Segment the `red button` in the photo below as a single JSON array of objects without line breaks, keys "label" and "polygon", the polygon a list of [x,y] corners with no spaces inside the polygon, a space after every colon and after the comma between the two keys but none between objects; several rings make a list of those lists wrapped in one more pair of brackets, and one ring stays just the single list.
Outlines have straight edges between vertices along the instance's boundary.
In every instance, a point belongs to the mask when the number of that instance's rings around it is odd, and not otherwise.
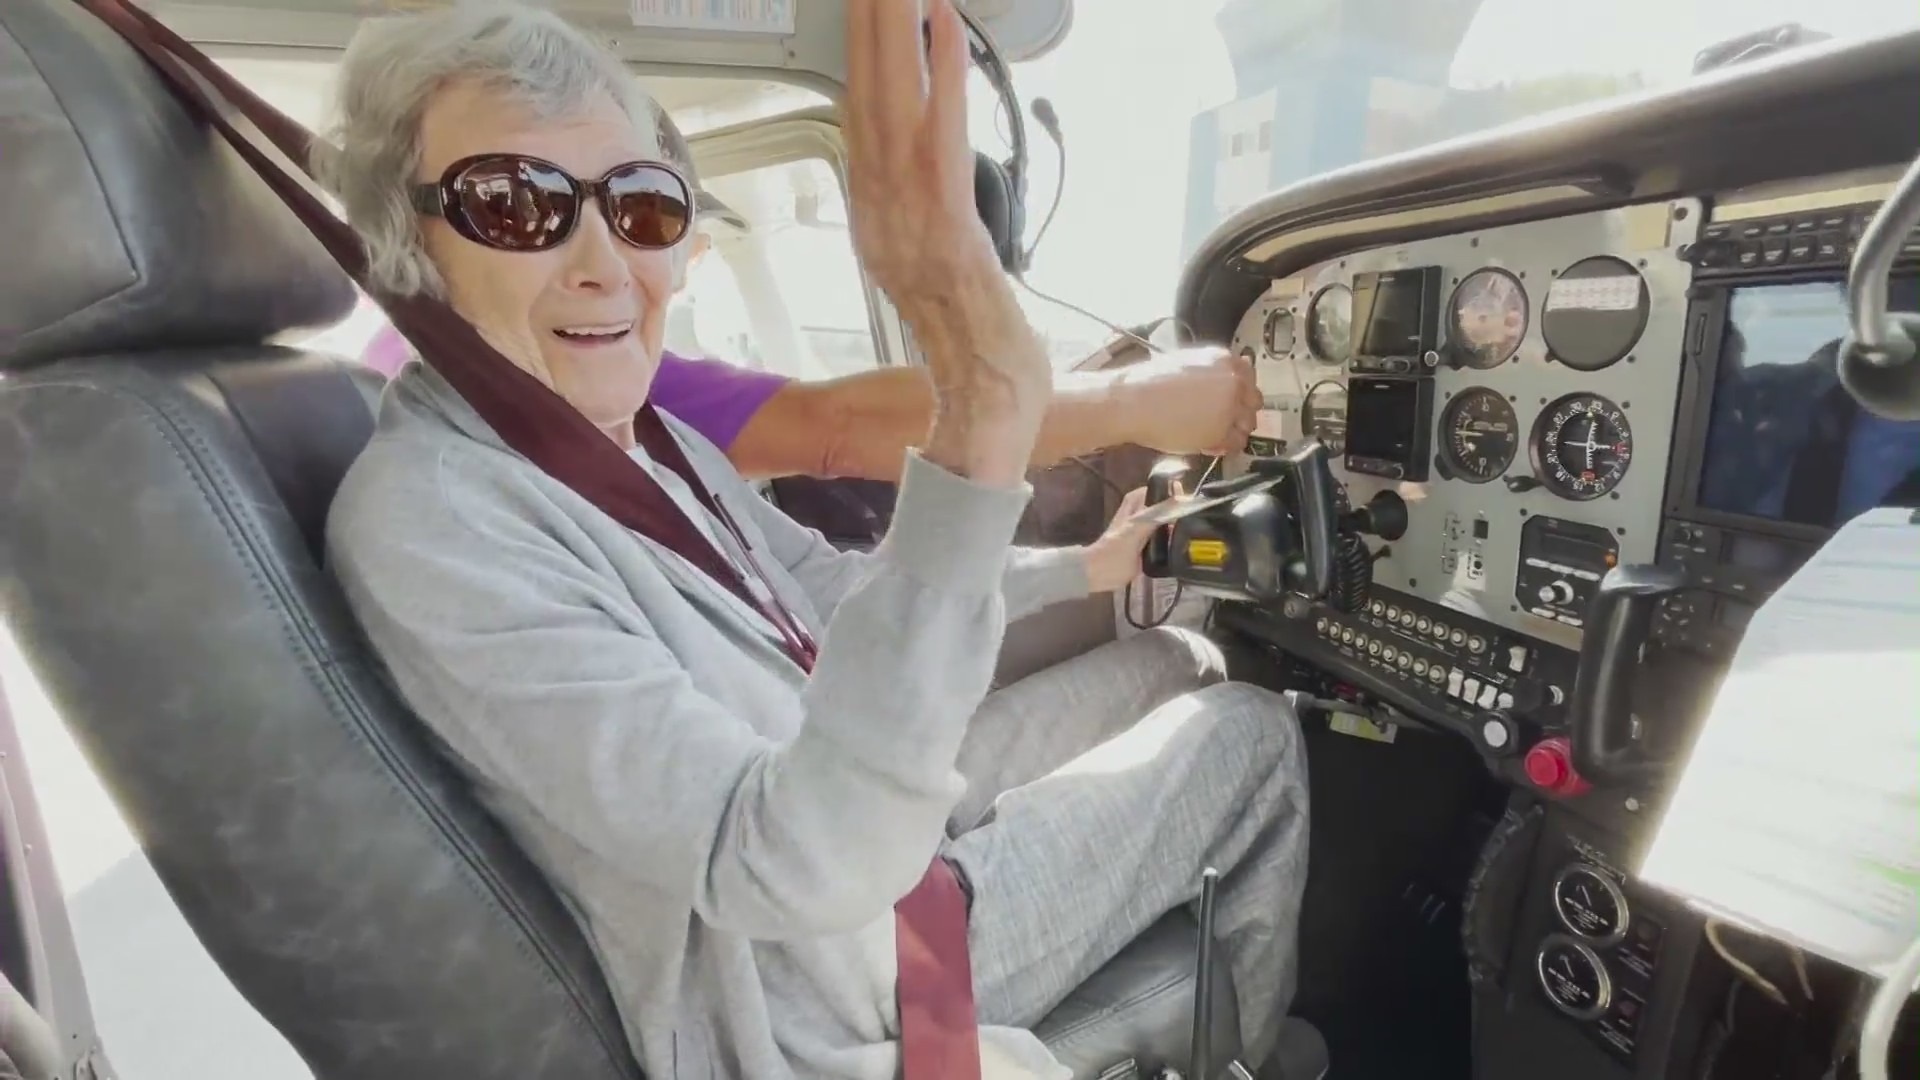
[{"label": "red button", "polygon": [[1529,749],[1524,759],[1524,769],[1530,781],[1547,793],[1558,796],[1573,796],[1587,791],[1590,786],[1576,771],[1572,763],[1569,741],[1563,736],[1555,736],[1537,743]]}]

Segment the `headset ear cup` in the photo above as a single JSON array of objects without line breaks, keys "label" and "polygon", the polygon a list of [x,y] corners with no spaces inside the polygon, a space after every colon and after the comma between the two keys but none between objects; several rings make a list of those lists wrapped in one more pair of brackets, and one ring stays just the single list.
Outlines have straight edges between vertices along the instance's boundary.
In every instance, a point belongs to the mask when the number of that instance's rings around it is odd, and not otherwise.
[{"label": "headset ear cup", "polygon": [[1003,269],[1011,273],[1022,272],[1022,243],[1024,227],[1021,203],[1005,166],[985,154],[976,152],[974,186],[977,211],[993,243]]},{"label": "headset ear cup", "polygon": [[1011,162],[1002,165],[1002,174],[1006,181],[1007,201],[1007,234],[1009,238],[1008,250],[1001,260],[1010,273],[1022,274],[1028,269],[1027,250],[1025,243],[1025,193]]}]

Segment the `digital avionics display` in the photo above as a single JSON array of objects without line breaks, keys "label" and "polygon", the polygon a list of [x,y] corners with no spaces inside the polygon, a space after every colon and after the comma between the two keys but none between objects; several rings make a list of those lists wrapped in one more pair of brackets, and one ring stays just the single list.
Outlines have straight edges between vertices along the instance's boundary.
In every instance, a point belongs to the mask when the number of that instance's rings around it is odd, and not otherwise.
[{"label": "digital avionics display", "polygon": [[1415,378],[1355,377],[1349,381],[1346,420],[1346,467],[1351,470],[1415,481],[1425,479],[1432,396],[1431,380]]},{"label": "digital avionics display", "polygon": [[[1717,369],[1698,502],[1709,509],[1819,527],[1835,527],[1875,506],[1920,506],[1920,422],[1887,421],[1862,410],[1840,384],[1835,370],[1838,344],[1847,327],[1843,286],[1838,282],[1754,286],[1732,290]],[[1920,279],[1902,278],[1892,284],[1889,307],[1897,311],[1920,311]]]},{"label": "digital avionics display", "polygon": [[1434,346],[1439,284],[1439,267],[1423,267],[1355,275],[1353,287],[1353,325],[1357,332],[1356,357],[1419,359]]}]

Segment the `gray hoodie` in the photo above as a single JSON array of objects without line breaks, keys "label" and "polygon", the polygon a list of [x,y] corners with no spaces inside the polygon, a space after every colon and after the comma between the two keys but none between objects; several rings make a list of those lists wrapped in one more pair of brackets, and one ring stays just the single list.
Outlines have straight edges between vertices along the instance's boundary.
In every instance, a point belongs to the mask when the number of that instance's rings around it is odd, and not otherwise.
[{"label": "gray hoodie", "polygon": [[[330,565],[402,693],[584,920],[643,1066],[653,1078],[895,1077],[898,1067],[892,904],[914,884],[942,843],[948,814],[964,790],[954,762],[970,716],[984,698],[1007,619],[1088,591],[1079,553],[1014,549],[1009,542],[1031,490],[982,487],[909,454],[892,529],[873,554],[842,553],[759,498],[708,441],[668,419],[708,487],[732,512],[784,602],[822,643],[811,679],[786,656],[766,622],[673,553],[629,531],[511,450],[435,372],[413,363],[386,392],[375,438],[347,475],[327,523]],[[1045,1072],[1052,1060],[1028,1032],[983,1030],[986,1054]]]}]

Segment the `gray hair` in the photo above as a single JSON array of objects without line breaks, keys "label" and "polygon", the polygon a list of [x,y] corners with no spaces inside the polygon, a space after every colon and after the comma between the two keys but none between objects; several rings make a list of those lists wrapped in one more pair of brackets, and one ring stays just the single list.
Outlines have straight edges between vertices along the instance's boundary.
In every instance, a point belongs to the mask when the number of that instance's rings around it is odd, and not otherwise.
[{"label": "gray hair", "polygon": [[562,116],[604,93],[614,98],[657,152],[659,110],[617,58],[553,13],[515,3],[487,0],[424,13],[368,21],[352,40],[340,64],[333,124],[327,134],[333,149],[314,163],[321,184],[336,195],[368,252],[371,287],[394,295],[444,294],[444,282],[425,254],[419,221],[409,197],[421,157],[421,120],[430,97],[451,82],[470,79],[507,94],[542,118]]}]

